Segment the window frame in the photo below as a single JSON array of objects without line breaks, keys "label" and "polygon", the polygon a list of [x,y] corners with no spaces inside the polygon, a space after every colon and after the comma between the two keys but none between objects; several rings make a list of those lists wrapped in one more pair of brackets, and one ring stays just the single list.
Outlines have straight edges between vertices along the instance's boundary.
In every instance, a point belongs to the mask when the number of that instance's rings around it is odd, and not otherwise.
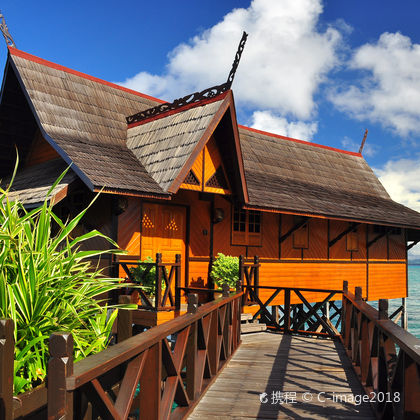
[{"label": "window frame", "polygon": [[[262,247],[263,225],[263,216],[261,211],[244,209],[236,205],[231,205],[231,246],[239,246]],[[244,230],[240,230],[242,224],[243,224]],[[235,230],[235,224],[238,224],[237,228]],[[243,220],[241,214],[245,215]],[[238,213],[240,217],[236,217]],[[243,235],[243,239],[239,238]],[[258,232],[254,231],[258,229]]]}]

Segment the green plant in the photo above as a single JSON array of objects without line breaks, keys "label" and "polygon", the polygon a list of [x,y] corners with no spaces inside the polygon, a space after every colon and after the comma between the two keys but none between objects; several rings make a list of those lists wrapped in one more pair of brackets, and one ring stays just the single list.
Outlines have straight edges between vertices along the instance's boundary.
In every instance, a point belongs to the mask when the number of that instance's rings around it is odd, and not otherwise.
[{"label": "green plant", "polygon": [[227,256],[222,253],[218,253],[216,258],[212,266],[211,277],[219,288],[224,284],[228,284],[230,288],[236,287],[236,283],[239,278],[239,258],[232,256]]},{"label": "green plant", "polygon": [[[28,390],[42,382],[45,377],[48,358],[48,338],[55,331],[69,331],[74,336],[75,361],[101,350],[107,346],[112,326],[117,314],[116,308],[107,318],[108,307],[96,297],[120,286],[117,279],[106,278],[90,264],[89,258],[98,257],[110,250],[96,251],[84,251],[79,248],[83,241],[99,236],[105,238],[115,247],[114,242],[99,232],[95,230],[73,239],[71,234],[89,207],[85,209],[71,220],[63,221],[54,214],[52,206],[47,200],[38,208],[29,211],[18,201],[10,202],[9,197],[9,188],[5,190],[0,188],[0,317],[11,318],[14,322],[15,345],[14,390],[15,394]],[[48,196],[65,174],[64,172],[51,188]],[[52,229],[55,223],[57,228],[54,235]]]},{"label": "green plant", "polygon": [[[131,268],[130,270],[134,278],[136,283],[140,285],[141,289],[149,296],[155,296],[155,287],[156,271],[155,262],[152,257],[148,256],[142,261],[138,261],[139,265]],[[163,292],[166,287],[165,281],[162,278],[161,289]],[[141,264],[146,263],[148,264]]]}]

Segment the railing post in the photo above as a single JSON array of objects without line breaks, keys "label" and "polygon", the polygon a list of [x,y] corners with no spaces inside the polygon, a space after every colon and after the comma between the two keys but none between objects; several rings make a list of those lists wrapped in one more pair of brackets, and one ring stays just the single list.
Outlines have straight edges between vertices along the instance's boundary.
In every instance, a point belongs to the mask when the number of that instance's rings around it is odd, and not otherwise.
[{"label": "railing post", "polygon": [[254,256],[254,287],[256,296],[259,298],[259,258],[258,256]]},{"label": "railing post", "polygon": [[286,288],[285,290],[284,305],[284,333],[289,335],[290,331],[290,313],[291,301],[290,296],[291,298],[291,293],[290,289]]},{"label": "railing post", "polygon": [[180,311],[181,303],[181,289],[180,291],[181,283],[180,285],[181,279],[181,256],[180,254],[176,254],[175,259],[175,263],[177,264],[175,267],[175,308]]},{"label": "railing post", "polygon": [[14,349],[14,322],[10,319],[1,319],[0,322],[0,418],[6,420],[13,420],[13,393]]},{"label": "railing post", "polygon": [[162,275],[161,271],[162,255],[161,253],[156,253],[155,272],[155,309],[157,309],[161,306],[162,294],[161,285],[162,287]]},{"label": "railing post", "polygon": [[[211,254],[209,259],[208,274],[208,278],[207,282],[208,286],[208,289],[214,289],[215,286],[213,278],[211,277],[211,273],[214,261],[214,256],[212,255]],[[214,292],[210,293],[208,293],[208,300],[210,301],[214,300]]]},{"label": "railing post", "polygon": [[362,288],[360,287],[355,287],[355,300],[358,301],[362,300]]},{"label": "railing post", "polygon": [[248,295],[248,289],[244,289],[244,258],[243,255],[240,255],[239,258],[239,281],[243,290],[244,290],[244,294],[242,298],[242,305],[245,305],[246,303],[246,299]]},{"label": "railing post", "polygon": [[[133,315],[132,310],[123,309],[119,309],[117,319],[117,342],[119,343],[132,336]],[[119,295],[119,304],[131,304],[131,299],[129,295]]]},{"label": "railing post", "polygon": [[47,378],[48,414],[48,420],[69,420],[73,419],[73,393],[66,390],[66,377],[73,375],[73,336],[69,333],[54,333],[50,336],[49,345],[50,358],[48,364]]},{"label": "railing post", "polygon": [[345,338],[346,330],[346,323],[347,317],[346,319],[347,307],[347,302],[346,297],[345,297],[348,292],[348,281],[344,280],[346,281],[343,281],[343,292],[342,296],[341,317],[341,334],[343,338]]},{"label": "railing post", "polygon": [[191,325],[187,344],[186,355],[186,388],[189,399],[193,401],[197,399],[199,395],[201,390],[198,388],[199,384],[199,377],[198,379],[199,371],[197,364],[198,348],[197,344],[198,338],[198,322],[196,322]]},{"label": "railing post", "polygon": [[378,303],[379,319],[381,320],[385,320],[389,319],[388,310],[389,305],[388,300],[389,299],[379,299]]},{"label": "railing post", "polygon": [[222,296],[225,297],[229,297],[230,289],[229,285],[225,283],[222,286]]},{"label": "railing post", "polygon": [[195,294],[191,293],[189,294],[188,295],[188,300],[187,313],[193,314],[197,312],[198,306],[198,294]]}]

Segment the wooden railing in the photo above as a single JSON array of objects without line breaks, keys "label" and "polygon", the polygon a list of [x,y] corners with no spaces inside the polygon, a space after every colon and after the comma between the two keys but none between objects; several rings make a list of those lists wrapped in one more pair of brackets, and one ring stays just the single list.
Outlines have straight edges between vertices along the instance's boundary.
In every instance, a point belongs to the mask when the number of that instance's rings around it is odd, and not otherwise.
[{"label": "wooden railing", "polygon": [[48,368],[48,419],[125,419],[137,410],[140,419],[162,419],[183,418],[192,408],[196,402],[231,356],[240,343],[240,318],[242,293],[235,293],[199,307],[196,294],[190,297],[188,313],[110,347],[73,365],[72,359],[73,343],[71,334],[52,334],[50,341],[50,351],[51,357]]},{"label": "wooden railing", "polygon": [[383,299],[379,300],[379,311],[362,300],[362,289],[358,286],[353,294],[347,290],[347,285],[345,283],[343,297],[343,312],[342,335],[344,345],[369,399],[378,418],[383,419],[420,419],[420,340],[412,335],[388,318],[388,301]]},{"label": "wooden railing", "polygon": [[254,257],[254,263],[246,263],[244,257],[241,255],[239,258],[239,280],[241,285],[247,286],[244,290],[245,292],[243,298],[243,304],[247,304],[256,303],[250,296],[249,291],[251,286],[255,287],[254,288],[255,294],[258,298],[259,288],[259,271],[260,265],[258,256]]},{"label": "wooden railing", "polygon": [[[244,285],[245,290],[244,295],[249,297],[249,302],[254,302],[259,305],[258,311],[253,315],[253,319],[261,318],[269,327],[287,334],[294,333],[317,335],[327,335],[334,338],[340,335],[338,331],[341,320],[341,308],[337,307],[333,299],[336,299],[337,294],[342,294],[342,290],[332,290],[305,288],[297,288],[266,286]],[[311,303],[304,297],[305,293],[324,293],[326,296],[321,302]],[[258,291],[262,290],[267,291],[273,291],[265,302],[261,301]],[[275,299],[279,300],[281,292],[284,292],[282,301],[282,305],[277,304],[273,305]],[[291,304],[292,297],[301,303]],[[271,306],[271,311],[267,308]]]},{"label": "wooden railing", "polygon": [[143,277],[149,274],[151,269],[155,268],[154,295],[154,300],[149,296],[140,288],[136,289],[140,293],[141,303],[138,307],[143,309],[166,310],[172,310],[179,306],[180,295],[176,293],[181,284],[181,255],[177,253],[174,263],[162,263],[162,253],[156,253],[155,262],[140,262],[140,256],[128,256],[126,255],[117,257],[114,263],[117,267],[121,267],[124,271],[129,281],[133,283],[141,283],[141,279],[135,279],[130,268],[140,266],[144,268],[142,275]]}]

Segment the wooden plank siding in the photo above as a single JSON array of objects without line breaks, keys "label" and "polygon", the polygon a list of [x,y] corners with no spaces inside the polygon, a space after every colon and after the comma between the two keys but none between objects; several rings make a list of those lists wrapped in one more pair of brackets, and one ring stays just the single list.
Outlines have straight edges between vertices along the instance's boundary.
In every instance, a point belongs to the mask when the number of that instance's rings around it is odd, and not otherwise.
[{"label": "wooden plank siding", "polygon": [[59,155],[49,144],[42,136],[39,130],[37,130],[33,141],[30,149],[26,158],[25,167],[29,167],[34,165],[52,160],[60,157]]},{"label": "wooden plank siding", "polygon": [[[369,299],[406,297],[407,293],[406,276],[405,241],[404,232],[386,235],[374,243],[367,249],[367,244],[379,235],[372,225],[358,225],[355,235],[356,250],[348,250],[346,234],[329,247],[329,242],[337,238],[351,226],[348,222],[313,218],[308,220],[308,246],[304,249],[293,247],[293,233],[280,244],[279,238],[287,233],[297,223],[297,218],[291,215],[262,212],[261,225],[261,247],[232,245],[232,203],[222,195],[202,196],[196,191],[180,190],[168,206],[175,204],[188,207],[190,213],[187,230],[189,237],[184,237],[189,246],[185,255],[188,260],[188,284],[200,287],[207,287],[209,257],[212,248],[214,257],[219,252],[229,255],[243,255],[250,260],[257,254],[261,259],[260,285],[310,288],[341,289],[343,280],[348,281],[350,290],[360,285],[363,297]],[[142,255],[140,227],[141,199],[128,199],[128,209],[118,219],[119,230],[118,240],[121,247],[127,249],[130,255]],[[212,224],[210,218],[212,207],[224,210],[224,218],[220,223]],[[322,300],[326,296],[319,293],[306,296],[310,302]],[[260,290],[262,301],[270,296],[270,291]],[[165,253],[161,246],[154,244],[155,249],[149,251]],[[283,297],[281,293],[273,303],[282,304]],[[297,299],[292,295],[292,303],[298,303]],[[166,205],[160,204],[159,209],[164,209]],[[158,238],[156,244],[162,241]]]}]

